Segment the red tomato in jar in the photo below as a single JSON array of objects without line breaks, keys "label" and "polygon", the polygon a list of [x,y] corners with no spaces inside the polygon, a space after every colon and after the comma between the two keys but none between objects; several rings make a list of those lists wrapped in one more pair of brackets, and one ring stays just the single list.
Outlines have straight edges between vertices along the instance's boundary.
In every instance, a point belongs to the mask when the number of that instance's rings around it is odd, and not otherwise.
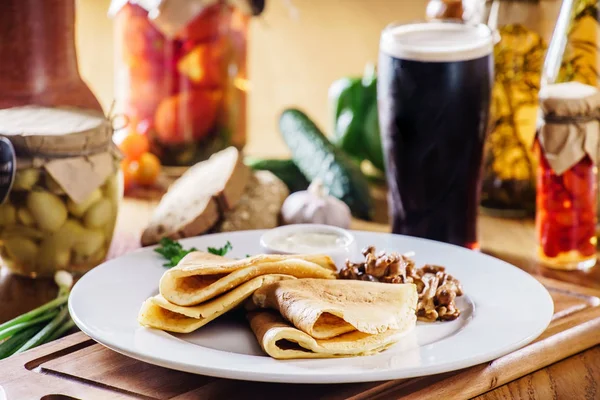
[{"label": "red tomato in jar", "polygon": [[548,183],[548,187],[550,192],[554,193],[559,192],[563,192],[567,193],[568,191],[565,186],[564,183],[564,176],[561,176],[552,174],[549,176]]},{"label": "red tomato in jar", "polygon": [[586,156],[581,160],[577,163],[577,164],[573,166],[571,170],[575,173],[583,177],[591,175],[592,173],[591,169],[595,166],[592,160],[587,156]]},{"label": "red tomato in jar", "polygon": [[584,213],[593,212],[595,213],[596,207],[596,198],[595,193],[590,193],[588,194],[574,197],[572,202],[574,211],[575,209],[580,213]]},{"label": "red tomato in jar", "polygon": [[165,99],[160,104],[155,114],[154,122],[157,138],[162,142],[169,144],[176,144],[200,140],[206,136],[214,126],[217,119],[217,115],[222,95],[221,91],[215,90],[195,90],[187,92],[183,92]]},{"label": "red tomato in jar", "polygon": [[126,159],[125,159],[121,161],[121,170],[123,175],[124,189],[125,192],[129,191],[134,185],[134,178],[133,174],[132,165],[133,161]]},{"label": "red tomato in jar", "polygon": [[572,170],[566,171],[563,175],[563,180],[565,188],[570,192],[573,198],[590,195],[588,194],[594,190],[595,186],[594,181],[594,176],[591,170],[591,165],[588,169],[587,174],[582,171],[578,174],[576,171]]},{"label": "red tomato in jar", "polygon": [[132,16],[123,23],[122,41],[123,39],[123,57],[128,64],[133,57],[141,57],[145,59],[161,59],[165,52],[165,38],[146,16]]},{"label": "red tomato in jar", "polygon": [[225,37],[214,41],[198,45],[181,58],[177,64],[177,70],[185,80],[180,83],[184,84],[187,82],[188,87],[207,88],[219,87],[223,85],[227,76],[225,55],[226,56],[229,43]]},{"label": "red tomato in jar", "polygon": [[597,222],[597,211],[595,207],[594,208],[590,208],[584,211],[580,212],[580,223],[582,226],[586,226],[590,227],[591,231],[596,231],[592,228],[595,227]]},{"label": "red tomato in jar", "polygon": [[591,256],[595,254],[597,250],[595,244],[588,239],[584,242],[582,243],[578,246],[578,250],[581,255],[585,257],[587,257]]},{"label": "red tomato in jar", "polygon": [[549,229],[546,231],[544,231],[540,241],[544,254],[548,257],[553,258],[558,256],[560,252],[560,246],[559,242],[558,231],[553,229]]},{"label": "red tomato in jar", "polygon": [[128,77],[130,81],[139,82],[151,81],[156,82],[162,82],[165,77],[165,69],[166,59],[163,58],[150,60],[139,56],[132,57],[132,61],[128,69]]},{"label": "red tomato in jar", "polygon": [[538,211],[536,217],[536,228],[539,242],[542,248],[545,255],[549,257],[556,257],[559,252],[557,244],[558,236],[557,230],[553,227],[551,222],[548,218],[548,214],[542,211]]},{"label": "red tomato in jar", "polygon": [[578,241],[588,241],[588,239],[594,237],[596,234],[596,222],[595,218],[588,220],[581,220],[580,224],[577,230],[577,237]]},{"label": "red tomato in jar", "polygon": [[218,36],[221,32],[225,32],[229,29],[231,14],[231,9],[228,7],[221,4],[216,4],[206,8],[183,29],[175,37],[181,40],[188,40],[194,42],[202,42],[210,40]]},{"label": "red tomato in jar", "polygon": [[129,83],[129,92],[125,102],[125,112],[131,121],[136,124],[140,121],[147,119],[152,119],[159,105],[163,99],[168,97],[172,94],[170,89],[168,80],[150,80],[132,79]]},{"label": "red tomato in jar", "polygon": [[542,232],[543,228],[548,226],[548,214],[545,210],[541,208],[537,208],[535,217],[536,227],[538,234]]},{"label": "red tomato in jar", "polygon": [[564,228],[570,229],[578,223],[577,213],[570,209],[565,209],[565,210],[553,212],[550,215],[551,220],[552,218],[554,224],[560,225]]},{"label": "red tomato in jar", "polygon": [[573,200],[571,194],[567,191],[561,188],[555,188],[557,187],[551,189],[551,191],[547,192],[545,196],[545,202],[544,206],[549,212],[556,213],[554,212],[573,211]]},{"label": "red tomato in jar", "polygon": [[560,234],[558,242],[558,249],[559,253],[567,253],[577,249],[577,245],[572,231],[563,230]]},{"label": "red tomato in jar", "polygon": [[118,147],[127,159],[132,160],[138,160],[144,153],[148,152],[149,148],[149,143],[147,137],[141,134],[134,132],[130,132],[118,143]]},{"label": "red tomato in jar", "polygon": [[143,186],[150,186],[154,184],[158,178],[161,168],[160,162],[154,154],[150,153],[144,153],[135,161],[131,163],[131,170],[133,179],[136,184]]}]

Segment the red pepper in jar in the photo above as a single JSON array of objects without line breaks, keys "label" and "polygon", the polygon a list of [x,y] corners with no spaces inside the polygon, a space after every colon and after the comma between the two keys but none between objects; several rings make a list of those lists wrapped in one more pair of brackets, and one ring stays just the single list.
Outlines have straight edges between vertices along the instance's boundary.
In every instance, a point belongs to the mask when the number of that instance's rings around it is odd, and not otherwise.
[{"label": "red pepper in jar", "polygon": [[538,203],[537,220],[538,236],[542,245],[544,256],[548,258],[556,258],[561,254],[572,252],[578,253],[583,257],[588,257],[595,254],[596,196],[596,186],[595,182],[596,170],[594,165],[588,156],[576,164],[577,174],[572,169],[565,172],[562,177],[562,184],[557,183],[556,175],[546,160],[544,155],[539,152],[540,161],[537,174],[542,178],[538,180]]},{"label": "red pepper in jar", "polygon": [[593,87],[577,83],[550,85],[540,93],[540,103],[544,116],[544,123],[540,126],[536,141],[536,152],[538,156],[537,197],[536,224],[539,247],[538,252],[540,258],[547,266],[563,269],[589,268],[596,263],[596,247],[597,239],[595,231],[597,220],[596,210],[597,204],[597,176],[598,140],[600,133],[597,112],[589,115],[590,110],[600,110],[600,93]]}]

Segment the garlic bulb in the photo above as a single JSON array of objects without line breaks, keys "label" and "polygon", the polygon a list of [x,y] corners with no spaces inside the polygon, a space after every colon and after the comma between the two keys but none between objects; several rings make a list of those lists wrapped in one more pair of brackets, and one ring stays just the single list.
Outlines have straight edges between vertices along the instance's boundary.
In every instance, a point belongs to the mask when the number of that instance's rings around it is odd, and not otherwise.
[{"label": "garlic bulb", "polygon": [[351,213],[349,207],[342,201],[329,195],[327,190],[323,185],[321,179],[315,179],[310,185],[306,191],[300,191],[293,193],[286,198],[281,211],[282,219],[284,224],[297,224],[306,223],[323,224],[335,226],[348,229],[351,221]]}]

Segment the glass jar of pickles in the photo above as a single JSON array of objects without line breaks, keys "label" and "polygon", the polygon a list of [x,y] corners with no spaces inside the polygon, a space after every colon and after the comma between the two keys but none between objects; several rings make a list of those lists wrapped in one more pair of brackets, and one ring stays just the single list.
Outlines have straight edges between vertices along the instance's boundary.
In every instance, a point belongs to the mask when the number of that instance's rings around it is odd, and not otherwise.
[{"label": "glass jar of pickles", "polygon": [[493,90],[489,133],[486,144],[482,181],[481,208],[487,214],[504,217],[521,218],[534,215],[535,209],[535,199],[536,159],[531,148],[535,137],[541,74],[548,41],[551,37],[553,25],[559,12],[561,1],[555,0],[486,0],[487,23],[497,34],[497,42],[494,49],[494,68],[495,76]]},{"label": "glass jar of pickles", "polygon": [[[575,81],[594,86],[599,86],[600,82],[597,71],[600,64],[600,2],[593,0],[570,0],[563,3],[547,53],[542,76],[542,85],[555,83]],[[600,200],[597,205],[597,215],[600,216]],[[596,228],[597,234],[600,235],[600,223]]]},{"label": "glass jar of pickles", "polygon": [[16,163],[4,164],[17,166],[12,179],[1,181],[9,194],[0,206],[0,255],[4,266],[14,273],[31,277],[50,276],[57,270],[66,270],[75,274],[82,274],[104,260],[112,240],[122,188],[119,172],[120,157],[112,142],[112,124],[100,112],[69,108],[49,108],[33,106],[27,106],[0,110],[0,135],[10,141],[14,150]]},{"label": "glass jar of pickles", "polygon": [[151,150],[165,167],[177,170],[208,158],[213,153],[232,145],[240,149],[246,144],[246,91],[248,86],[246,61],[248,24],[250,15],[260,13],[265,2],[245,0],[182,0],[132,1],[114,0],[109,13],[114,16],[116,57],[116,92],[119,111],[126,115],[128,122],[126,130],[118,134],[136,133],[148,136]]},{"label": "glass jar of pickles", "polygon": [[596,249],[597,239],[596,232],[597,174],[598,148],[600,136],[600,92],[594,87],[575,82],[548,85],[540,91],[540,106],[544,116],[537,133],[536,150],[538,157],[536,224],[538,240],[538,254],[541,261],[549,267],[560,269],[586,269],[596,265]]}]

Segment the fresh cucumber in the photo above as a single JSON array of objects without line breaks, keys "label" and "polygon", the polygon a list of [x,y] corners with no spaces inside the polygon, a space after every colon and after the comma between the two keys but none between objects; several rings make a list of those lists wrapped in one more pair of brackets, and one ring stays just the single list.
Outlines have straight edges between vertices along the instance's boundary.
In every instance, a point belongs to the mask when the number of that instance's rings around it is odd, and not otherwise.
[{"label": "fresh cucumber", "polygon": [[372,202],[370,197],[368,183],[357,164],[345,153],[330,142],[316,125],[305,113],[298,109],[291,108],[284,111],[279,119],[279,126],[284,140],[291,151],[294,163],[310,182],[319,177],[329,190],[329,194],[345,202],[349,207],[355,217],[370,220],[372,216]]},{"label": "fresh cucumber", "polygon": [[263,159],[251,157],[246,157],[244,161],[246,165],[255,170],[268,170],[284,182],[292,193],[295,192],[307,189],[309,185],[308,181],[292,160],[288,159]]}]

